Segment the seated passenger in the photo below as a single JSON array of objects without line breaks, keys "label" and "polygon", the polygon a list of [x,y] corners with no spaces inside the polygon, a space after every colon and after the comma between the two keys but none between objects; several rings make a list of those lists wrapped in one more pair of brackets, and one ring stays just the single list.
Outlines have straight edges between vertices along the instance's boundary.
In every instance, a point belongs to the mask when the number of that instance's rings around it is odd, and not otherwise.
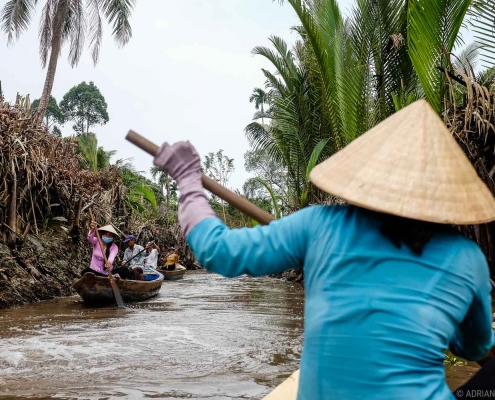
[{"label": "seated passenger", "polygon": [[144,247],[136,244],[136,237],[133,235],[127,235],[123,242],[128,244],[128,248],[125,250],[122,265],[130,269],[131,270],[131,274],[135,279],[139,280],[140,276],[143,272],[144,259],[145,255],[144,253],[145,251]]},{"label": "seated passenger", "polygon": [[149,267],[155,269],[157,268],[157,264],[159,256],[160,249],[158,245],[157,245],[152,241],[153,242],[148,242],[145,247],[146,251],[146,256],[144,260],[144,264],[145,268]]},{"label": "seated passenger", "polygon": [[167,255],[165,259],[165,268],[163,268],[169,271],[170,271],[174,270],[179,259],[179,257],[175,249],[175,248],[172,247],[168,249],[168,251]]}]

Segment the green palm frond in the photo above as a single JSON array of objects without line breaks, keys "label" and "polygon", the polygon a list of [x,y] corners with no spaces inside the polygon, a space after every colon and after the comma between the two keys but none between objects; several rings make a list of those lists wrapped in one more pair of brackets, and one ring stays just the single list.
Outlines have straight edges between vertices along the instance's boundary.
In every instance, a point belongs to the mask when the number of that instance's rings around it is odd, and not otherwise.
[{"label": "green palm frond", "polygon": [[127,158],[125,159],[119,159],[115,161],[114,166],[120,171],[128,171],[134,174],[138,174],[139,173],[136,169],[132,162],[133,162],[133,158]]},{"label": "green palm frond", "polygon": [[[310,9],[300,0],[288,0],[297,14],[306,34],[313,51],[321,73],[322,85],[322,101],[325,113],[329,122],[334,140],[340,149],[340,145],[338,135],[340,131],[341,123],[339,114],[333,99],[337,97],[335,75],[342,71],[337,62],[339,54],[336,50],[338,47],[338,41],[341,37],[339,34],[343,28],[343,23],[338,5],[335,0],[321,0],[318,7]],[[318,14],[314,17],[311,13]]]},{"label": "green palm frond", "polygon": [[310,174],[313,169],[318,163],[320,159],[322,153],[329,140],[330,139],[323,139],[314,147],[306,168],[306,179],[308,183]]},{"label": "green palm frond", "polygon": [[88,132],[90,133],[85,133],[78,136],[78,147],[87,165],[87,169],[97,173],[98,167],[98,143],[95,134]]},{"label": "green palm frond", "polygon": [[116,155],[117,151],[113,150],[109,151],[105,151],[103,147],[98,147],[97,154],[97,168],[98,170],[107,169],[110,165],[110,161],[112,157]]},{"label": "green palm frond", "polygon": [[90,46],[92,59],[95,66],[99,58],[100,51],[103,34],[103,27],[102,20],[100,12],[100,4],[99,0],[88,0],[89,16],[89,24]]},{"label": "green palm frond", "polygon": [[143,197],[152,207],[155,212],[157,208],[157,202],[155,194],[149,186],[142,184],[133,188],[132,193],[134,193],[134,195],[138,195]]},{"label": "green palm frond", "polygon": [[273,189],[269,183],[260,178],[255,178],[258,182],[264,186],[268,192],[272,200],[272,204],[274,212],[274,215],[276,219],[280,219],[281,215],[280,210],[280,208],[278,204],[278,199]]},{"label": "green palm frond", "polygon": [[[287,66],[287,59],[284,59],[282,55],[278,54],[269,48],[265,47],[256,47],[252,50],[252,54],[256,55],[260,55],[264,57],[270,61],[274,65],[277,70],[278,74],[280,74],[285,85],[289,87],[291,82],[290,81],[290,72]],[[285,54],[284,56],[287,58],[291,56]],[[271,38],[272,43],[276,38]]]},{"label": "green palm frond", "polygon": [[495,62],[495,2],[488,0],[473,0],[471,9],[470,10],[470,16],[472,16],[471,24],[473,28],[475,38],[477,43],[482,50],[482,58],[486,66],[493,66]]},{"label": "green palm frond", "polygon": [[394,104],[392,95],[406,90],[406,95],[415,90],[417,83],[416,75],[407,50],[407,13],[409,2],[405,0],[357,0],[356,5],[353,10],[352,19],[348,33],[351,38],[352,45],[361,64],[370,66],[369,84],[375,100],[374,108],[378,114],[378,122],[384,119],[394,112]]},{"label": "green palm frond", "polygon": [[479,73],[476,78],[476,82],[477,82],[482,86],[484,86],[490,89],[491,88],[495,85],[495,67],[493,67]]},{"label": "green palm frond", "polygon": [[112,33],[118,45],[123,47],[129,41],[132,36],[132,29],[130,23],[130,19],[131,13],[135,4],[135,0],[102,0],[101,9],[105,16],[112,25],[113,29]]},{"label": "green palm frond", "polygon": [[69,62],[72,67],[78,64],[84,47],[87,26],[86,17],[83,0],[70,0],[64,26],[63,38],[70,42],[69,58]]},{"label": "green palm frond", "polygon": [[51,49],[53,29],[53,23],[54,15],[57,5],[56,0],[48,0],[43,8],[42,12],[42,16],[40,24],[39,34],[40,42],[39,50],[42,64],[43,68],[46,66],[49,54]]},{"label": "green palm frond", "polygon": [[12,43],[15,39],[19,38],[20,34],[28,28],[31,18],[35,11],[35,7],[37,0],[8,0],[5,4],[1,11],[1,23],[3,31],[6,33],[8,40],[8,44]]},{"label": "green palm frond", "polygon": [[437,66],[447,67],[450,60],[445,59],[444,53],[450,54],[459,37],[459,31],[472,0],[444,0],[440,1],[418,0],[409,3],[408,16],[409,27],[408,32],[408,47],[411,59],[425,94],[427,100],[437,112],[441,111],[444,86],[441,72],[437,70]]},{"label": "green palm frond", "polygon": [[479,58],[480,48],[479,44],[475,43],[471,43],[464,48],[458,56],[452,56],[452,65],[454,70],[461,72],[466,75],[473,77],[478,58]]}]

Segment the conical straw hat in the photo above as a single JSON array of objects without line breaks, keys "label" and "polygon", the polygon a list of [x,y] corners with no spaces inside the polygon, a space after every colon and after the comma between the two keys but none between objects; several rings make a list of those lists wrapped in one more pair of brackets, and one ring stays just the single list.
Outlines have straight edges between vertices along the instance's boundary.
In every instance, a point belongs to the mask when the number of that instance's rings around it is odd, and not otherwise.
[{"label": "conical straw hat", "polygon": [[103,231],[112,233],[118,237],[119,236],[118,234],[112,225],[107,225],[98,229],[98,231]]},{"label": "conical straw hat", "polygon": [[311,181],[322,190],[363,208],[408,218],[438,223],[463,225],[485,223],[495,220],[495,200],[443,122],[425,100],[420,100],[393,115],[363,135],[353,141],[346,147],[313,169],[310,176]]}]

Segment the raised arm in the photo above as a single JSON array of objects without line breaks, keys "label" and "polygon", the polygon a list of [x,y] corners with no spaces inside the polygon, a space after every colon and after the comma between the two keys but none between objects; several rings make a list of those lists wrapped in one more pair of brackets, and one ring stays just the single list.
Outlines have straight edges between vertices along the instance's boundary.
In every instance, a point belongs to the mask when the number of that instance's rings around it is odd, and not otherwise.
[{"label": "raised arm", "polygon": [[304,258],[308,247],[308,222],[313,212],[312,208],[307,208],[262,227],[237,229],[228,229],[219,218],[208,218],[197,224],[186,238],[201,265],[207,269],[228,277],[233,277],[245,274],[253,276],[258,276],[283,272],[288,269],[303,267]]},{"label": "raised arm", "polygon": [[456,355],[471,361],[478,361],[484,359],[494,344],[494,335],[492,327],[491,286],[489,279],[489,272],[485,257],[479,251],[480,255],[477,258],[478,265],[473,266],[474,280],[477,289],[472,303],[463,321],[460,325],[450,346],[452,352]]},{"label": "raised arm", "polygon": [[95,221],[92,221],[90,225],[90,228],[87,239],[93,246],[99,243],[95,233],[97,224],[96,223]]}]

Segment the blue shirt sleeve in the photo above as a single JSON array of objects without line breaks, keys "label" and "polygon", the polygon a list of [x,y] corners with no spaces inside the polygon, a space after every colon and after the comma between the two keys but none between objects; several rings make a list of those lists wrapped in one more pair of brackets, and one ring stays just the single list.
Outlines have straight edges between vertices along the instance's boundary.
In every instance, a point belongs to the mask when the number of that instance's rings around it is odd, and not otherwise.
[{"label": "blue shirt sleeve", "polygon": [[494,335],[492,326],[491,285],[489,279],[489,269],[485,257],[478,248],[478,257],[476,257],[477,265],[472,266],[474,273],[474,284],[477,289],[472,303],[464,319],[458,328],[450,346],[451,351],[456,355],[468,360],[475,361],[482,360],[487,354],[494,344]]},{"label": "blue shirt sleeve", "polygon": [[299,211],[288,216],[272,222],[267,226],[258,226],[254,228],[230,229],[218,218],[208,218],[196,225],[187,237],[187,242],[191,247],[201,265],[207,269],[227,277],[234,277],[246,274],[253,276],[258,276],[283,272],[288,269],[303,267],[308,241],[308,231],[314,222],[312,216],[316,207],[311,207]]}]

